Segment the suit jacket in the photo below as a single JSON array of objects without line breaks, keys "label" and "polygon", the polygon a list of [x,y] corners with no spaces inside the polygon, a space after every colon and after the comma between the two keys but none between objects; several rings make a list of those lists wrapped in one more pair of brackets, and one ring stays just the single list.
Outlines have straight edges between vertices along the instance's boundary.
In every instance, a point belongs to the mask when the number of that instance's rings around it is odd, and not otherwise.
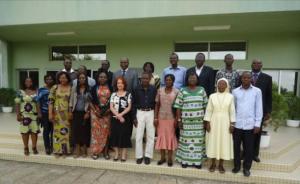
[{"label": "suit jacket", "polygon": [[[200,74],[200,76],[198,76],[198,85],[202,86],[205,90],[208,97],[211,94],[215,92],[215,77],[214,72],[212,68],[208,66],[203,66],[203,68]],[[186,83],[187,85],[188,77],[189,73],[193,73],[192,72],[196,73],[196,71],[195,66],[190,68],[189,68],[186,73]]]},{"label": "suit jacket", "polygon": [[260,72],[260,73],[255,84],[252,84],[257,87],[261,90],[262,94],[263,102],[263,114],[271,113],[272,109],[272,77],[267,74]]},{"label": "suit jacket", "polygon": [[[125,79],[127,83],[127,87],[126,90],[131,93],[132,93],[133,90],[137,87],[138,83],[138,75],[136,71],[132,69],[128,68],[128,69],[125,74]],[[122,76],[123,73],[122,70],[120,70],[116,71],[113,75],[113,84],[115,84],[115,81],[117,77]],[[115,87],[114,86],[114,91],[116,91]]]}]

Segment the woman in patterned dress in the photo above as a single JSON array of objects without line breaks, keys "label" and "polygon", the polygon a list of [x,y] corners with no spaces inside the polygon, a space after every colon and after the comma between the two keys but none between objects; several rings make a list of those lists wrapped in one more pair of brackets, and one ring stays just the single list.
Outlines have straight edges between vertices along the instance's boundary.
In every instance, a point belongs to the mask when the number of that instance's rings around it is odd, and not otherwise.
[{"label": "woman in patterned dress", "polygon": [[24,89],[17,92],[17,97],[15,98],[16,108],[17,119],[20,123],[20,133],[21,133],[24,146],[24,153],[27,157],[30,154],[28,146],[29,139],[29,135],[31,135],[32,145],[32,150],[34,154],[38,154],[37,148],[37,144],[38,134],[40,132],[39,127],[37,121],[37,116],[39,112],[39,108],[37,106],[37,90],[34,88],[32,79],[30,78],[26,78],[24,82]]},{"label": "woman in patterned dress", "polygon": [[205,153],[205,132],[203,118],[205,113],[205,109],[208,101],[207,96],[203,87],[197,86],[198,78],[196,73],[191,73],[187,76],[188,80],[187,87],[182,88],[179,93],[175,101],[174,107],[177,109],[176,116],[177,121],[180,128],[180,135],[178,148],[176,154],[176,160],[185,168],[189,166],[193,166],[199,169],[203,168],[202,167],[202,161],[204,157]]},{"label": "woman in patterned dress", "polygon": [[72,115],[69,111],[69,105],[71,90],[70,80],[70,76],[65,72],[61,72],[57,74],[57,85],[55,85],[51,88],[49,96],[49,119],[53,124],[53,152],[57,158],[60,156],[66,157],[70,152],[69,133],[70,135],[70,123]]},{"label": "woman in patterned dress", "polygon": [[92,155],[92,159],[98,159],[100,154],[102,152],[105,159],[110,159],[109,152],[109,143],[108,145],[110,131],[111,115],[109,102],[111,93],[108,83],[107,84],[108,79],[108,75],[106,71],[102,71],[97,74],[96,80],[97,78],[97,84],[93,87],[91,92],[92,96],[91,113],[91,143],[90,148]]}]

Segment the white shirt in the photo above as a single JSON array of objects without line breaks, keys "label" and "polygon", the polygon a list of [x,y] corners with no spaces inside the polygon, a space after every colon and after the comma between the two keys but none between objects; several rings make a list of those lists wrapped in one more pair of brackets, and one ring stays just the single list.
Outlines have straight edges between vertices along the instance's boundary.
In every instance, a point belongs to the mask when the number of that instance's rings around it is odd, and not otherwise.
[{"label": "white shirt", "polygon": [[195,70],[198,77],[199,77],[202,71],[203,67],[203,65],[201,68],[195,67]]},{"label": "white shirt", "polygon": [[251,85],[248,89],[245,89],[241,86],[233,90],[232,94],[234,95],[236,112],[236,119],[235,128],[246,130],[250,130],[255,128],[253,127],[260,127],[263,115],[262,100],[262,94],[260,89]]}]

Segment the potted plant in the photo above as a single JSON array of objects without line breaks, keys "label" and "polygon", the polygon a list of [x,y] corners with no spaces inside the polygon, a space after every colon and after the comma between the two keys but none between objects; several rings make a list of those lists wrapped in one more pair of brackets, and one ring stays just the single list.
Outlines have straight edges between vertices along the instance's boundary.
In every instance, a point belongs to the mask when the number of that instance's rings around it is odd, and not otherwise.
[{"label": "potted plant", "polygon": [[287,126],[292,127],[299,127],[300,123],[300,98],[292,94],[286,94],[285,96],[288,106],[289,109],[288,112]]},{"label": "potted plant", "polygon": [[14,89],[10,88],[0,88],[0,100],[1,98],[0,102],[2,105],[2,112],[12,112],[14,103],[14,100],[16,96],[16,91]]}]

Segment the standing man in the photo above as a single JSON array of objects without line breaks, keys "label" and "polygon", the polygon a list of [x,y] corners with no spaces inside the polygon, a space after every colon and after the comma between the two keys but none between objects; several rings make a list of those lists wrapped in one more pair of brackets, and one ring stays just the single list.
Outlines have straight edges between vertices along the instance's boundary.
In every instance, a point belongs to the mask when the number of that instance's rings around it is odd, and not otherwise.
[{"label": "standing man", "polygon": [[238,173],[241,167],[241,160],[240,156],[241,150],[241,144],[243,145],[244,155],[243,169],[243,173],[246,177],[250,176],[250,171],[252,163],[254,150],[254,140],[255,134],[260,132],[261,123],[263,114],[262,103],[262,94],[260,89],[252,85],[251,84],[251,73],[247,71],[242,73],[241,79],[242,85],[233,90],[233,94],[235,99],[236,117],[236,122],[234,125],[233,135],[234,149],[234,167],[232,171],[234,173]]},{"label": "standing man", "polygon": [[[96,83],[94,79],[88,76],[87,76],[87,70],[86,66],[82,65],[80,65],[78,69],[78,77],[82,72],[87,78],[89,87],[92,88]],[[74,80],[73,81],[73,86],[77,86],[78,81],[77,78]]]},{"label": "standing man", "polygon": [[[150,164],[151,160],[153,157],[154,139],[155,135],[154,118],[155,98],[157,92],[155,86],[150,85],[150,81],[152,74],[143,71],[141,78],[141,84],[133,91],[132,96],[133,112],[134,124],[137,129],[136,132],[136,163],[141,164],[143,160],[146,165]],[[146,143],[145,154],[143,154],[143,138],[145,130],[146,129],[147,142]]]},{"label": "standing man", "polygon": [[234,58],[232,54],[227,54],[226,56],[225,54],[224,60],[225,64],[225,68],[218,71],[216,75],[215,83],[215,85],[217,81],[222,78],[226,78],[228,81],[230,85],[230,90],[232,91],[240,85],[240,78],[239,73],[235,70],[233,68]]},{"label": "standing man", "polygon": [[[186,76],[189,76],[190,73],[196,73],[198,78],[198,87],[199,85],[203,87],[204,87],[205,90],[207,95],[208,96],[213,93],[214,93],[215,89],[215,79],[213,70],[211,67],[207,66],[204,65],[205,59],[205,55],[202,53],[198,53],[195,58],[195,60],[196,66],[189,68],[186,73]],[[186,77],[185,83],[187,84],[187,80],[188,80]]]},{"label": "standing man", "polygon": [[124,57],[120,59],[120,65],[121,69],[117,71],[113,74],[113,83],[117,77],[122,76],[124,77],[127,83],[127,87],[126,91],[132,93],[133,90],[137,87],[138,81],[138,75],[136,71],[127,67],[129,67],[129,59],[126,57]]},{"label": "standing man", "polygon": [[64,66],[64,69],[61,71],[67,72],[69,74],[72,81],[76,79],[77,78],[77,74],[76,74],[75,70],[72,69],[72,60],[71,56],[67,55],[65,56],[64,57],[64,64],[63,62]]},{"label": "standing man", "polygon": [[270,118],[270,115],[272,111],[272,77],[266,74],[261,71],[263,65],[261,60],[257,59],[253,59],[251,67],[252,67],[252,85],[259,88],[261,90],[262,94],[263,114],[263,120],[261,124],[260,129],[261,130],[259,133],[255,135],[254,146],[254,156],[253,160],[257,162],[260,162],[259,155],[260,143],[262,127],[263,127],[263,122],[264,122]]},{"label": "standing man", "polygon": [[[113,77],[113,72],[112,72],[108,69],[110,68],[110,64],[109,60],[104,60],[102,61],[101,62],[101,66],[98,70],[98,74],[99,73],[103,71],[105,71],[106,72],[108,76],[107,77],[107,83],[109,86],[110,90],[112,90],[112,87],[113,83],[112,85]],[[97,81],[98,81],[98,79],[94,79]]]},{"label": "standing man", "polygon": [[[176,53],[172,53],[169,58],[171,66],[168,67],[163,70],[162,78],[160,79],[164,79],[165,75],[169,74],[173,74],[175,76],[174,87],[178,89],[179,89],[185,85],[185,82],[186,68],[178,65],[178,59],[179,59],[177,54]],[[165,84],[164,80],[161,80],[161,85],[164,86],[165,86]]]}]

